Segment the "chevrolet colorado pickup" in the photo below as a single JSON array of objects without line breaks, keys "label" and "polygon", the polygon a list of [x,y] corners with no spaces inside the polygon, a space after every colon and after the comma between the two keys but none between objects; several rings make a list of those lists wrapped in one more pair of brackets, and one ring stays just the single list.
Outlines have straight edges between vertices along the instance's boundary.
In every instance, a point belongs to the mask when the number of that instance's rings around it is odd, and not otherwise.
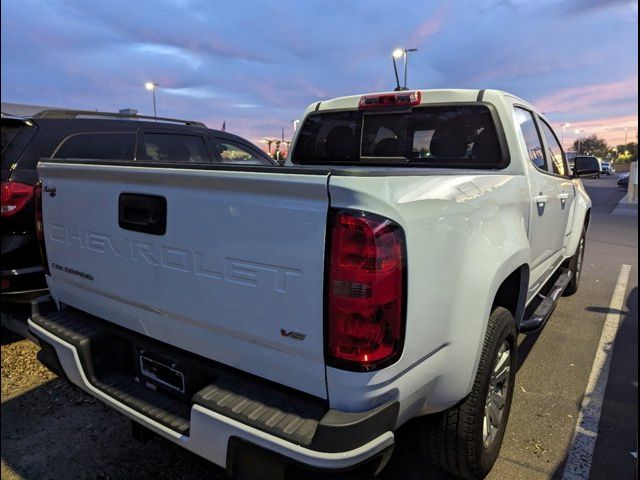
[{"label": "chevrolet colorado pickup", "polygon": [[578,176],[596,172],[578,171],[570,174],[564,153],[548,121],[528,103],[505,92],[490,90],[418,90],[345,97],[314,103],[306,111],[284,167],[55,158],[40,160],[37,216],[50,299],[34,300],[29,326],[42,345],[38,356],[45,365],[132,420],[135,432],[154,432],[242,477],[285,478],[349,475],[373,476],[384,467],[394,444],[394,431],[411,420],[422,456],[461,478],[484,478],[497,458],[508,419],[517,365],[516,336],[543,327],[561,295],[578,289],[591,204]]}]

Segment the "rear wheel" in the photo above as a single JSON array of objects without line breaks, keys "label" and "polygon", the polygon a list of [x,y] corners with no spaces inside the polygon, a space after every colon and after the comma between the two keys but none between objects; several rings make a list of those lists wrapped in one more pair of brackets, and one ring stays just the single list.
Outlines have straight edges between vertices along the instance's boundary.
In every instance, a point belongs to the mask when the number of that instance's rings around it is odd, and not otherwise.
[{"label": "rear wheel", "polygon": [[573,257],[571,257],[568,263],[568,267],[571,272],[572,276],[570,281],[563,293],[563,296],[569,296],[575,294],[579,288],[583,263],[586,239],[586,227],[583,227],[577,250]]},{"label": "rear wheel", "polygon": [[514,319],[510,312],[499,306],[491,314],[488,325],[478,370],[471,394],[460,403],[447,411],[419,419],[423,422],[419,431],[421,448],[423,453],[431,463],[452,474],[465,479],[481,479],[487,475],[498,457],[508,418],[512,399],[517,364],[516,343],[517,334]]}]

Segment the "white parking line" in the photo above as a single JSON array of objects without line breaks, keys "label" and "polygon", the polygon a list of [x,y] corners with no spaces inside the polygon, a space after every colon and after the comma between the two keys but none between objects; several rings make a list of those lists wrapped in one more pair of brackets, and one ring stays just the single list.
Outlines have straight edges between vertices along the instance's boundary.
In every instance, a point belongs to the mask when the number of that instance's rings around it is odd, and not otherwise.
[{"label": "white parking line", "polygon": [[563,480],[588,480],[598,432],[598,428],[607,382],[614,343],[619,326],[631,267],[625,264],[621,269],[610,303],[609,312],[605,321],[581,407],[563,476]]}]

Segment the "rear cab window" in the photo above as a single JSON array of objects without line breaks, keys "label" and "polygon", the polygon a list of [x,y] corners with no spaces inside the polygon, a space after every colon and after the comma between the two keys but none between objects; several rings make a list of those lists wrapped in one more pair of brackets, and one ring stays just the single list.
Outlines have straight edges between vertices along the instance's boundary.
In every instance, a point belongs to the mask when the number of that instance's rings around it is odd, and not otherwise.
[{"label": "rear cab window", "polygon": [[291,158],[293,163],[304,164],[323,164],[404,165],[428,167],[488,168],[493,169],[506,167],[509,162],[508,155],[498,132],[497,117],[489,106],[482,104],[451,104],[447,105],[425,105],[399,111],[373,110],[364,111],[358,110],[313,113],[308,116],[301,127]]}]

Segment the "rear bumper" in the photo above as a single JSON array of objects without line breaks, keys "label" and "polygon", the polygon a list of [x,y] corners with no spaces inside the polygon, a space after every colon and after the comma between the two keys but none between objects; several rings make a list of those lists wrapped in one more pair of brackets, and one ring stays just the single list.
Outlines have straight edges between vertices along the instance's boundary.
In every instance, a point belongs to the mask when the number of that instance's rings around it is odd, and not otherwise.
[{"label": "rear bumper", "polygon": [[[237,393],[227,391],[226,400],[207,405],[203,398],[212,396],[212,389],[223,388],[218,385],[209,385],[193,395],[186,421],[173,420],[170,414],[151,416],[160,404],[144,403],[153,393],[144,392],[138,397],[127,387],[128,394],[120,395],[116,386],[96,377],[97,370],[87,356],[95,332],[85,325],[72,332],[65,327],[49,328],[45,318],[48,314],[40,314],[36,306],[29,322],[29,329],[40,341],[42,349],[38,357],[46,366],[132,420],[235,474],[249,474],[258,478],[300,478],[300,472],[319,471],[332,475],[345,471],[353,472],[356,468],[373,474],[386,464],[394,444],[393,426],[397,418],[398,403],[385,405],[371,411],[354,414],[329,410],[320,414],[313,434],[307,438],[294,428],[289,439],[286,428],[281,431],[267,431],[267,427],[257,423],[251,425],[240,416],[232,417],[234,412],[228,414],[220,404],[233,401]],[[243,383],[241,404],[252,402],[250,380]],[[281,411],[282,415],[303,411],[305,406],[295,405],[293,410]],[[255,398],[264,398],[265,390],[256,392]],[[297,398],[294,403],[305,402]],[[302,423],[311,421],[301,418]],[[228,386],[229,382],[219,384]]]}]

